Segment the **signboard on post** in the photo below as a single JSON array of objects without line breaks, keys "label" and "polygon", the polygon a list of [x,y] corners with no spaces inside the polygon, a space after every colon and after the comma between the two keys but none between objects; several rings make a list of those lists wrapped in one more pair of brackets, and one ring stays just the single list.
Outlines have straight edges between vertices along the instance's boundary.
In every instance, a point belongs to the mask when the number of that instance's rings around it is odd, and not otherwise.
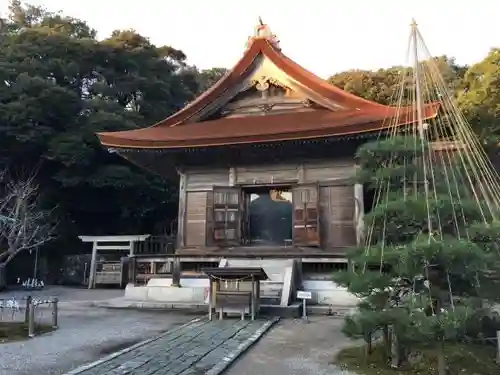
[{"label": "signboard on post", "polygon": [[301,299],[303,304],[302,309],[302,317],[306,322],[307,320],[307,305],[306,301],[312,299],[312,292],[308,291],[297,291],[297,299]]},{"label": "signboard on post", "polygon": [[312,293],[307,291],[297,291],[297,299],[301,299],[304,300],[312,299]]}]

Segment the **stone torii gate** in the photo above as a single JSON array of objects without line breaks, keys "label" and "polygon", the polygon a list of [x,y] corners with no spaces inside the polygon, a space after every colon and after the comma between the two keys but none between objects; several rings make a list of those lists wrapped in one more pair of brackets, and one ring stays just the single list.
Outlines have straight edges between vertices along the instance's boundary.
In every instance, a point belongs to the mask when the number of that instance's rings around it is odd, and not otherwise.
[{"label": "stone torii gate", "polygon": [[[84,235],[78,236],[81,241],[85,243],[91,242],[93,244],[88,286],[89,290],[90,289],[95,287],[95,280],[98,250],[117,251],[128,251],[128,256],[134,256],[134,247],[135,243],[144,241],[151,236],[147,233],[142,235],[119,235],[97,236],[88,236]],[[120,245],[111,245],[108,243],[120,243]]]}]

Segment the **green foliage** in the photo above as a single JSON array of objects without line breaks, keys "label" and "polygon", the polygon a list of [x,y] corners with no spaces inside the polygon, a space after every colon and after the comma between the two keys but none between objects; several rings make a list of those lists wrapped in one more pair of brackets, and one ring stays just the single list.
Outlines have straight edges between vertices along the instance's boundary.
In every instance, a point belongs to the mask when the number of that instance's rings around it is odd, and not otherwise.
[{"label": "green foliage", "polygon": [[368,241],[365,248],[352,249],[348,254],[351,265],[350,271],[334,274],[334,280],[360,298],[357,313],[346,318],[344,331],[349,337],[369,339],[377,331],[384,331],[385,352],[390,353],[389,327],[397,342],[398,352],[411,348],[464,339],[479,332],[471,328],[471,322],[483,308],[473,302],[477,299],[491,298],[493,289],[497,284],[491,274],[497,267],[500,257],[498,247],[498,223],[484,224],[485,203],[477,201],[466,184],[450,179],[450,174],[463,176],[466,169],[461,161],[451,159],[435,166],[429,145],[410,136],[397,136],[392,138],[364,144],[357,152],[360,169],[357,178],[369,188],[374,189],[379,198],[375,207],[365,217]]},{"label": "green foliage", "polygon": [[[28,323],[23,322],[11,321],[6,322],[1,320],[0,325],[0,343],[3,343],[17,341],[26,340],[30,338],[29,333],[29,328]],[[51,332],[56,329],[52,325],[46,324],[35,324],[35,334],[39,335]]]},{"label": "green foliage", "polygon": [[[336,355],[335,362],[338,365],[354,373],[361,375],[437,375],[437,358],[435,348],[424,348],[410,352],[411,359],[400,366],[396,371],[387,366],[386,350],[383,344],[378,344],[373,346],[371,353],[367,357],[365,348],[359,346],[343,349]],[[444,349],[444,357],[448,365],[448,375],[494,375],[498,374],[498,365],[495,361],[495,346],[475,345],[460,343],[458,344],[449,344]]]},{"label": "green foliage", "polygon": [[[457,65],[454,59],[444,56],[434,58],[434,63],[443,78],[444,82],[450,93],[456,99],[458,106],[472,126],[475,132],[484,146],[494,146],[494,153],[498,153],[497,145],[500,133],[499,121],[500,113],[500,90],[498,90],[498,81],[500,65],[500,53],[498,48],[492,48],[487,57],[483,60],[469,67]],[[397,66],[387,69],[380,69],[376,71],[352,70],[336,74],[329,78],[330,82],[339,87],[358,96],[384,104],[393,105],[400,100],[402,104],[411,104],[413,100],[413,91],[411,79],[411,69]],[[401,76],[408,77],[403,86],[406,91],[401,93]]]},{"label": "green foliage", "polygon": [[418,140],[411,136],[404,136],[400,135],[382,139],[377,141],[364,143],[357,151],[356,156],[362,169],[373,171],[380,169],[389,163],[403,165],[410,162],[428,152],[429,146],[427,142]]},{"label": "green foliage", "polygon": [[169,46],[155,46],[146,38],[131,30],[115,31],[108,39],[98,41],[94,30],[83,21],[12,0],[6,30],[0,39],[0,81],[5,82],[0,88],[0,170],[8,167],[13,170],[38,170],[37,180],[47,205],[57,206],[62,222],[58,229],[61,243],[69,241],[78,234],[111,234],[153,232],[158,225],[168,226],[176,217],[177,189],[175,179],[167,181],[141,170],[119,157],[103,150],[95,136],[95,132],[134,129],[151,125],[181,108],[199,92],[199,74],[197,70],[186,65],[184,52]]},{"label": "green foliage", "polygon": [[203,93],[210,88],[226,74],[227,74],[228,70],[224,68],[217,67],[215,68],[202,70],[198,76],[199,90],[199,94]]},{"label": "green foliage", "polygon": [[[400,100],[402,104],[411,104],[413,100],[413,91],[411,79],[411,69],[406,67],[396,66],[388,69],[380,69],[375,71],[357,70],[352,70],[336,74],[329,78],[329,81],[335,85],[347,91],[364,98],[388,105],[392,105]],[[442,76],[446,85],[451,93],[457,93],[463,88],[463,78],[467,71],[467,67],[457,65],[454,59],[446,56],[441,56],[433,58],[433,62]],[[404,85],[405,92],[401,92],[401,80],[403,76],[407,81]]]},{"label": "green foliage", "polygon": [[498,144],[498,138],[500,134],[500,129],[498,126],[498,119],[500,116],[500,92],[499,88],[500,58],[500,50],[497,48],[493,48],[484,60],[471,66],[467,71],[464,77],[463,82],[464,90],[461,91],[457,98],[458,104],[466,116],[473,126],[474,131],[477,133],[484,144]]},{"label": "green foliage", "polygon": [[472,225],[469,229],[469,234],[472,240],[486,252],[491,254],[496,255],[500,254],[500,221],[494,221],[488,225],[478,224]]},{"label": "green foliage", "polygon": [[431,196],[428,201],[421,195],[398,196],[391,200],[394,195],[388,195],[388,201],[379,203],[370,213],[365,216],[367,225],[372,231],[371,243],[375,244],[383,241],[387,245],[406,243],[420,236],[427,236],[430,227],[435,239],[439,239],[442,235],[455,235],[466,234],[462,223],[480,221],[483,217],[480,204],[469,200],[460,200],[444,194],[438,194]]}]

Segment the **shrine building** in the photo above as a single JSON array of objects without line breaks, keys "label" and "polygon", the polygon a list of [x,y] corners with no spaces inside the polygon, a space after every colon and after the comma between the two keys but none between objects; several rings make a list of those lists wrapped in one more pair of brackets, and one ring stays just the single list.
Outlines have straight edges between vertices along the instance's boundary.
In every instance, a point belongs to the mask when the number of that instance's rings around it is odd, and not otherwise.
[{"label": "shrine building", "polygon": [[[389,107],[356,96],[330,84],[297,64],[282,52],[277,39],[266,25],[260,24],[248,41],[243,55],[233,68],[208,90],[175,114],[147,128],[126,131],[98,133],[102,145],[138,165],[165,177],[176,170],[179,176],[179,205],[176,255],[194,257],[201,262],[225,259],[231,264],[245,265],[297,261],[305,278],[309,272],[331,274],[331,265],[345,263],[345,249],[356,244],[362,237],[363,215],[371,206],[371,195],[354,181],[356,166],[354,155],[360,144],[377,137],[391,126],[405,126],[415,121],[414,108]],[[437,116],[437,104],[423,106],[423,118],[428,119]],[[278,266],[273,266],[276,274],[284,275]]]}]

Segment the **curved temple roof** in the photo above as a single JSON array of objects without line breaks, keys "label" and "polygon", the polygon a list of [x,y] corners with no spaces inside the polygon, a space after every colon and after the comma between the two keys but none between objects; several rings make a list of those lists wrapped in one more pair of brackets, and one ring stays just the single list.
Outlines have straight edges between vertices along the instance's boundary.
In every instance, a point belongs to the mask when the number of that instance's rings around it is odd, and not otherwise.
[{"label": "curved temple roof", "polygon": [[[127,131],[97,133],[103,146],[121,148],[169,148],[202,147],[230,144],[253,143],[320,138],[378,131],[393,126],[398,126],[416,122],[415,110],[411,108],[398,108],[385,106],[356,96],[330,84],[297,64],[282,53],[274,36],[262,24],[256,31],[264,29],[264,33],[256,33],[255,37],[249,39],[248,47],[244,55],[233,68],[212,87],[177,113],[147,128]],[[339,110],[317,109],[304,112],[255,116],[222,118],[208,121],[200,121],[196,118],[220,97],[244,81],[257,60],[262,57],[266,58],[276,67],[299,86],[328,102],[332,102],[344,109]],[[435,118],[439,109],[439,103],[432,103],[425,106],[423,111],[424,119]]]}]

